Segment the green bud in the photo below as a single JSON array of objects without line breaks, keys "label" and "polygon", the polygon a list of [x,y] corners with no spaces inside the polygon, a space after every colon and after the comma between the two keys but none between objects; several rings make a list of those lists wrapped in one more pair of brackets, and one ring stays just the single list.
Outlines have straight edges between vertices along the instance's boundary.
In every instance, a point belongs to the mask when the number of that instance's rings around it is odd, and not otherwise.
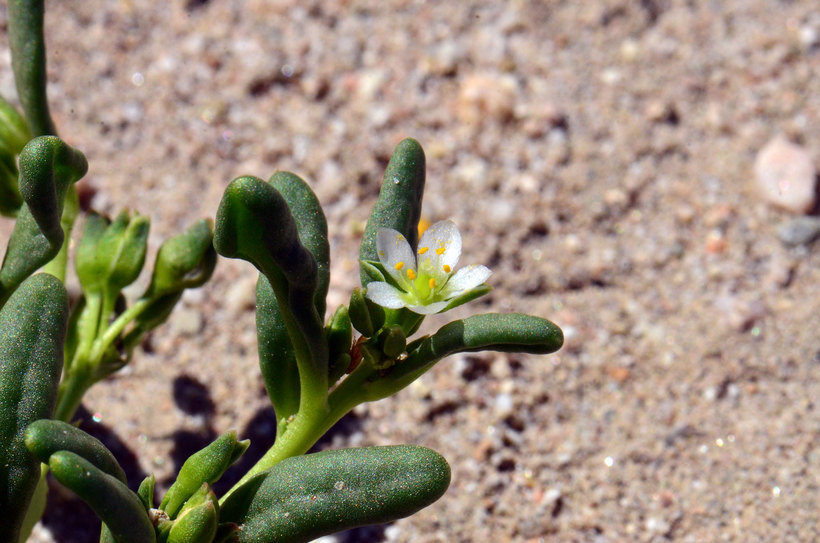
[{"label": "green bud", "polygon": [[138,489],[137,494],[147,511],[153,508],[154,499],[155,477],[152,473],[143,480]]},{"label": "green bud", "polygon": [[212,246],[213,234],[213,226],[211,220],[203,219],[195,223],[184,232],[165,241],[159,250],[153,272],[151,283],[144,297],[158,297],[189,288],[194,288],[202,285],[211,277],[216,263],[216,253]]},{"label": "green bud", "polygon": [[379,335],[379,344],[384,354],[389,358],[394,359],[400,356],[405,351],[406,345],[406,337],[401,327],[399,326],[394,326],[383,330]]},{"label": "green bud", "polygon": [[191,496],[184,504],[178,516],[180,519],[188,511],[201,505],[207,502],[212,502],[218,506],[218,499],[208,483],[203,483],[200,488],[196,491]]},{"label": "green bud", "polygon": [[173,524],[170,530],[167,541],[169,543],[204,543],[211,542],[214,538],[217,531],[218,517],[218,509],[213,501],[206,501],[193,508],[183,512],[180,516]]},{"label": "green bud", "polygon": [[182,466],[176,480],[165,495],[160,506],[168,515],[172,519],[176,518],[186,501],[194,495],[204,483],[212,484],[218,480],[227,468],[231,466],[245,451],[249,444],[249,440],[237,441],[235,432],[231,431],[224,434],[208,446],[189,457]]},{"label": "green bud", "polygon": [[350,320],[348,308],[341,304],[334,314],[325,330],[329,354],[329,373],[328,386],[331,386],[342,377],[347,370],[351,362],[350,353],[352,342],[352,325]]},{"label": "green bud", "polygon": [[7,151],[14,156],[19,154],[25,145],[32,137],[25,119],[17,110],[17,109],[0,96],[0,150]]},{"label": "green bud", "polygon": [[18,177],[19,173],[17,169],[15,156],[8,151],[0,148],[0,214],[11,217],[16,216],[18,210],[23,202],[18,185]]},{"label": "green bud", "polygon": [[353,327],[366,337],[373,337],[384,324],[385,320],[384,308],[372,302],[365,297],[366,289],[356,288],[351,295],[349,306],[349,316]]},{"label": "green bud", "polygon": [[115,293],[135,281],[144,264],[150,222],[147,217],[138,215],[131,216],[129,212],[124,211],[112,222],[100,215],[93,213],[89,215],[83,235],[78,246],[76,261],[77,274],[85,291],[94,291],[102,289],[106,286]]}]

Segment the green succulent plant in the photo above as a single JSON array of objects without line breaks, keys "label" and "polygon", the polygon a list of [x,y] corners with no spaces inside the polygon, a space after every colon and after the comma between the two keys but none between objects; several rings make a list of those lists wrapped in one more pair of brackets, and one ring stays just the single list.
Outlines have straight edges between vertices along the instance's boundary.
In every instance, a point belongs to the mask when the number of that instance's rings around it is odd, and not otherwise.
[{"label": "green succulent plant", "polygon": [[[418,237],[425,178],[425,155],[419,142],[409,138],[398,144],[388,165],[377,203],[367,223],[359,254],[361,286],[325,320],[330,268],[328,228],[320,203],[308,183],[293,173],[277,172],[267,181],[250,175],[237,178],[226,187],[214,221],[201,220],[160,246],[146,291],[132,301],[122,293],[144,269],[150,223],[146,217],[125,210],[113,219],[80,210],[75,185],[88,171],[85,156],[58,137],[46,100],[42,0],[10,0],[8,8],[11,51],[22,114],[3,99],[0,105],[0,212],[16,220],[0,272],[0,541],[23,543],[46,507],[47,473],[86,502],[102,521],[101,542],[131,543],[300,542],[357,526],[386,522],[410,515],[436,501],[448,488],[451,475],[446,459],[434,451],[409,444],[306,453],[340,419],[358,405],[396,394],[450,354],[485,350],[546,354],[561,348],[562,330],[546,319],[522,314],[478,314],[448,323],[432,333],[418,334],[425,317],[466,303],[489,292],[490,269],[478,264],[457,269],[462,237],[452,221],[439,222]],[[212,275],[218,256],[246,260],[258,270],[256,323],[261,374],[277,420],[276,439],[268,451],[221,497],[213,486],[249,446],[230,431],[187,459],[159,503],[154,504],[155,478],[149,475],[134,493],[114,455],[99,441],[72,424],[84,394],[92,385],[128,364],[143,337],[166,320],[185,290],[203,285]],[[70,305],[65,287],[71,230],[81,216],[82,231],[72,257],[82,294]]]}]

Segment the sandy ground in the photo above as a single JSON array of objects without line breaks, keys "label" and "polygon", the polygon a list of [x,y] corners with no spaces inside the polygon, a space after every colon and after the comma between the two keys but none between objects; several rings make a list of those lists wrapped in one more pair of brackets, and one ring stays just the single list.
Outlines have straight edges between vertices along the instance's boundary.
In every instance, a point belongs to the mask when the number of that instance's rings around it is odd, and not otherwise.
[{"label": "sandy ground", "polygon": [[[227,181],[245,173],[267,178],[276,169],[294,170],[312,183],[329,217],[332,251],[331,308],[345,301],[357,278],[358,241],[393,145],[408,135],[422,141],[429,159],[425,219],[454,219],[464,235],[464,260],[493,268],[489,301],[452,312],[517,310],[551,318],[567,332],[567,347],[552,357],[481,354],[449,358],[397,397],[356,410],[322,446],[417,443],[439,450],[453,466],[453,485],[441,500],[418,515],[391,525],[337,536],[334,541],[419,542],[813,541],[820,538],[820,411],[815,404],[820,378],[820,254],[817,241],[786,245],[781,227],[810,212],[778,209],[754,187],[754,161],[765,144],[780,136],[796,143],[815,171],[820,161],[820,16],[816,2],[650,0],[459,2],[388,1],[198,0],[162,2],[48,1],[49,84],[54,116],[63,137],[86,153],[91,169],[83,184],[98,191],[91,205],[110,214],[127,206],[152,218],[151,248],[199,217],[213,217]],[[254,440],[256,455],[271,442],[272,419],[256,365],[252,268],[241,262],[221,260],[211,283],[186,297],[170,323],[152,336],[127,369],[87,394],[86,426],[114,447],[134,483],[151,471],[165,484],[185,456],[230,427]],[[36,540],[85,543],[95,540],[89,512],[55,487],[52,508]],[[0,94],[14,96],[5,32],[0,32]],[[426,332],[447,320],[425,322]]]}]

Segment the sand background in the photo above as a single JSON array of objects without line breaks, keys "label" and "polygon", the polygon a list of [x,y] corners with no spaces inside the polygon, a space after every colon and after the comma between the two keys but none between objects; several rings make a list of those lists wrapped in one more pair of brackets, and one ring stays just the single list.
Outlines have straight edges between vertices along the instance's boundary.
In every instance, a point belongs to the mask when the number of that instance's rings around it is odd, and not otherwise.
[{"label": "sand background", "polygon": [[[491,266],[493,291],[484,302],[457,309],[454,318],[476,311],[522,311],[552,319],[564,328],[568,340],[562,352],[546,357],[481,354],[451,357],[397,397],[355,410],[321,446],[417,443],[439,450],[453,466],[452,486],[440,501],[409,520],[338,536],[333,540],[422,542],[813,541],[820,531],[820,411],[815,404],[820,376],[820,254],[817,243],[785,244],[779,229],[805,213],[778,209],[755,189],[753,164],[762,147],[778,136],[797,143],[817,170],[820,157],[820,13],[815,2],[653,0],[454,2],[390,1],[195,0],[166,2],[77,0],[47,3],[48,75],[53,115],[63,138],[86,153],[91,166],[85,184],[95,209],[113,214],[127,207],[152,218],[151,249],[198,218],[213,217],[226,183],[242,174],[266,177],[278,169],[295,171],[309,181],[324,204],[331,232],[332,278],[328,307],[343,303],[357,282],[358,241],[392,149],[404,136],[418,138],[427,152],[426,220],[454,219],[464,236],[463,261]],[[273,420],[257,369],[253,303],[254,270],[245,263],[221,259],[212,282],[185,297],[169,323],[150,337],[124,372],[94,388],[85,399],[86,428],[107,440],[126,467],[132,484],[151,471],[165,484],[187,455],[231,427],[253,439],[255,455],[272,441]],[[94,520],[81,503],[54,487],[52,506],[36,541],[95,542]],[[4,7],[0,9],[0,94],[14,98]],[[129,294],[137,296],[149,278],[146,272]],[[450,319],[436,318],[424,323],[427,332]]]}]

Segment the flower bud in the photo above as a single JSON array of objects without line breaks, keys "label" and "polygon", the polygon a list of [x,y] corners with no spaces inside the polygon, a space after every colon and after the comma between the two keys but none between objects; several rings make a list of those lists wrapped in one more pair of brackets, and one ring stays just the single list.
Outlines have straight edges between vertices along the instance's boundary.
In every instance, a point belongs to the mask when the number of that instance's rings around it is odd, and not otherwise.
[{"label": "flower bud", "polygon": [[145,297],[158,297],[185,289],[199,286],[209,279],[214,269],[216,262],[216,253],[212,246],[213,234],[213,227],[210,220],[203,219],[195,223],[184,232],[165,241],[159,250],[153,272],[151,284]]},{"label": "flower bud", "polygon": [[349,354],[352,342],[352,325],[350,320],[348,308],[341,304],[334,314],[325,330],[328,347],[329,358],[329,386],[335,383],[347,370],[351,361],[350,354]]},{"label": "flower bud", "polygon": [[76,256],[76,267],[78,276],[85,291],[99,290],[106,286],[115,293],[135,281],[143,267],[147,245],[147,239],[150,223],[147,217],[136,215],[132,216],[125,210],[112,222],[99,214],[93,213],[88,216],[83,235],[79,243]]},{"label": "flower bud", "polygon": [[161,502],[160,506],[172,519],[176,517],[186,502],[202,487],[203,483],[211,484],[218,480],[227,468],[231,466],[245,451],[249,445],[249,441],[237,441],[235,432],[231,431],[224,434],[208,446],[189,457],[182,466],[175,482],[169,489]]},{"label": "flower bud", "polygon": [[32,137],[25,119],[14,107],[0,96],[0,150],[7,151],[14,156],[18,155],[25,145]]},{"label": "flower bud", "polygon": [[379,336],[379,343],[383,353],[390,359],[394,359],[400,356],[405,351],[406,345],[406,337],[401,327],[399,326],[393,326],[382,331]]},{"label": "flower bud", "polygon": [[357,288],[352,292],[349,305],[349,314],[351,322],[354,328],[367,337],[373,337],[384,324],[385,320],[385,313],[382,307],[365,298],[365,289]]}]

